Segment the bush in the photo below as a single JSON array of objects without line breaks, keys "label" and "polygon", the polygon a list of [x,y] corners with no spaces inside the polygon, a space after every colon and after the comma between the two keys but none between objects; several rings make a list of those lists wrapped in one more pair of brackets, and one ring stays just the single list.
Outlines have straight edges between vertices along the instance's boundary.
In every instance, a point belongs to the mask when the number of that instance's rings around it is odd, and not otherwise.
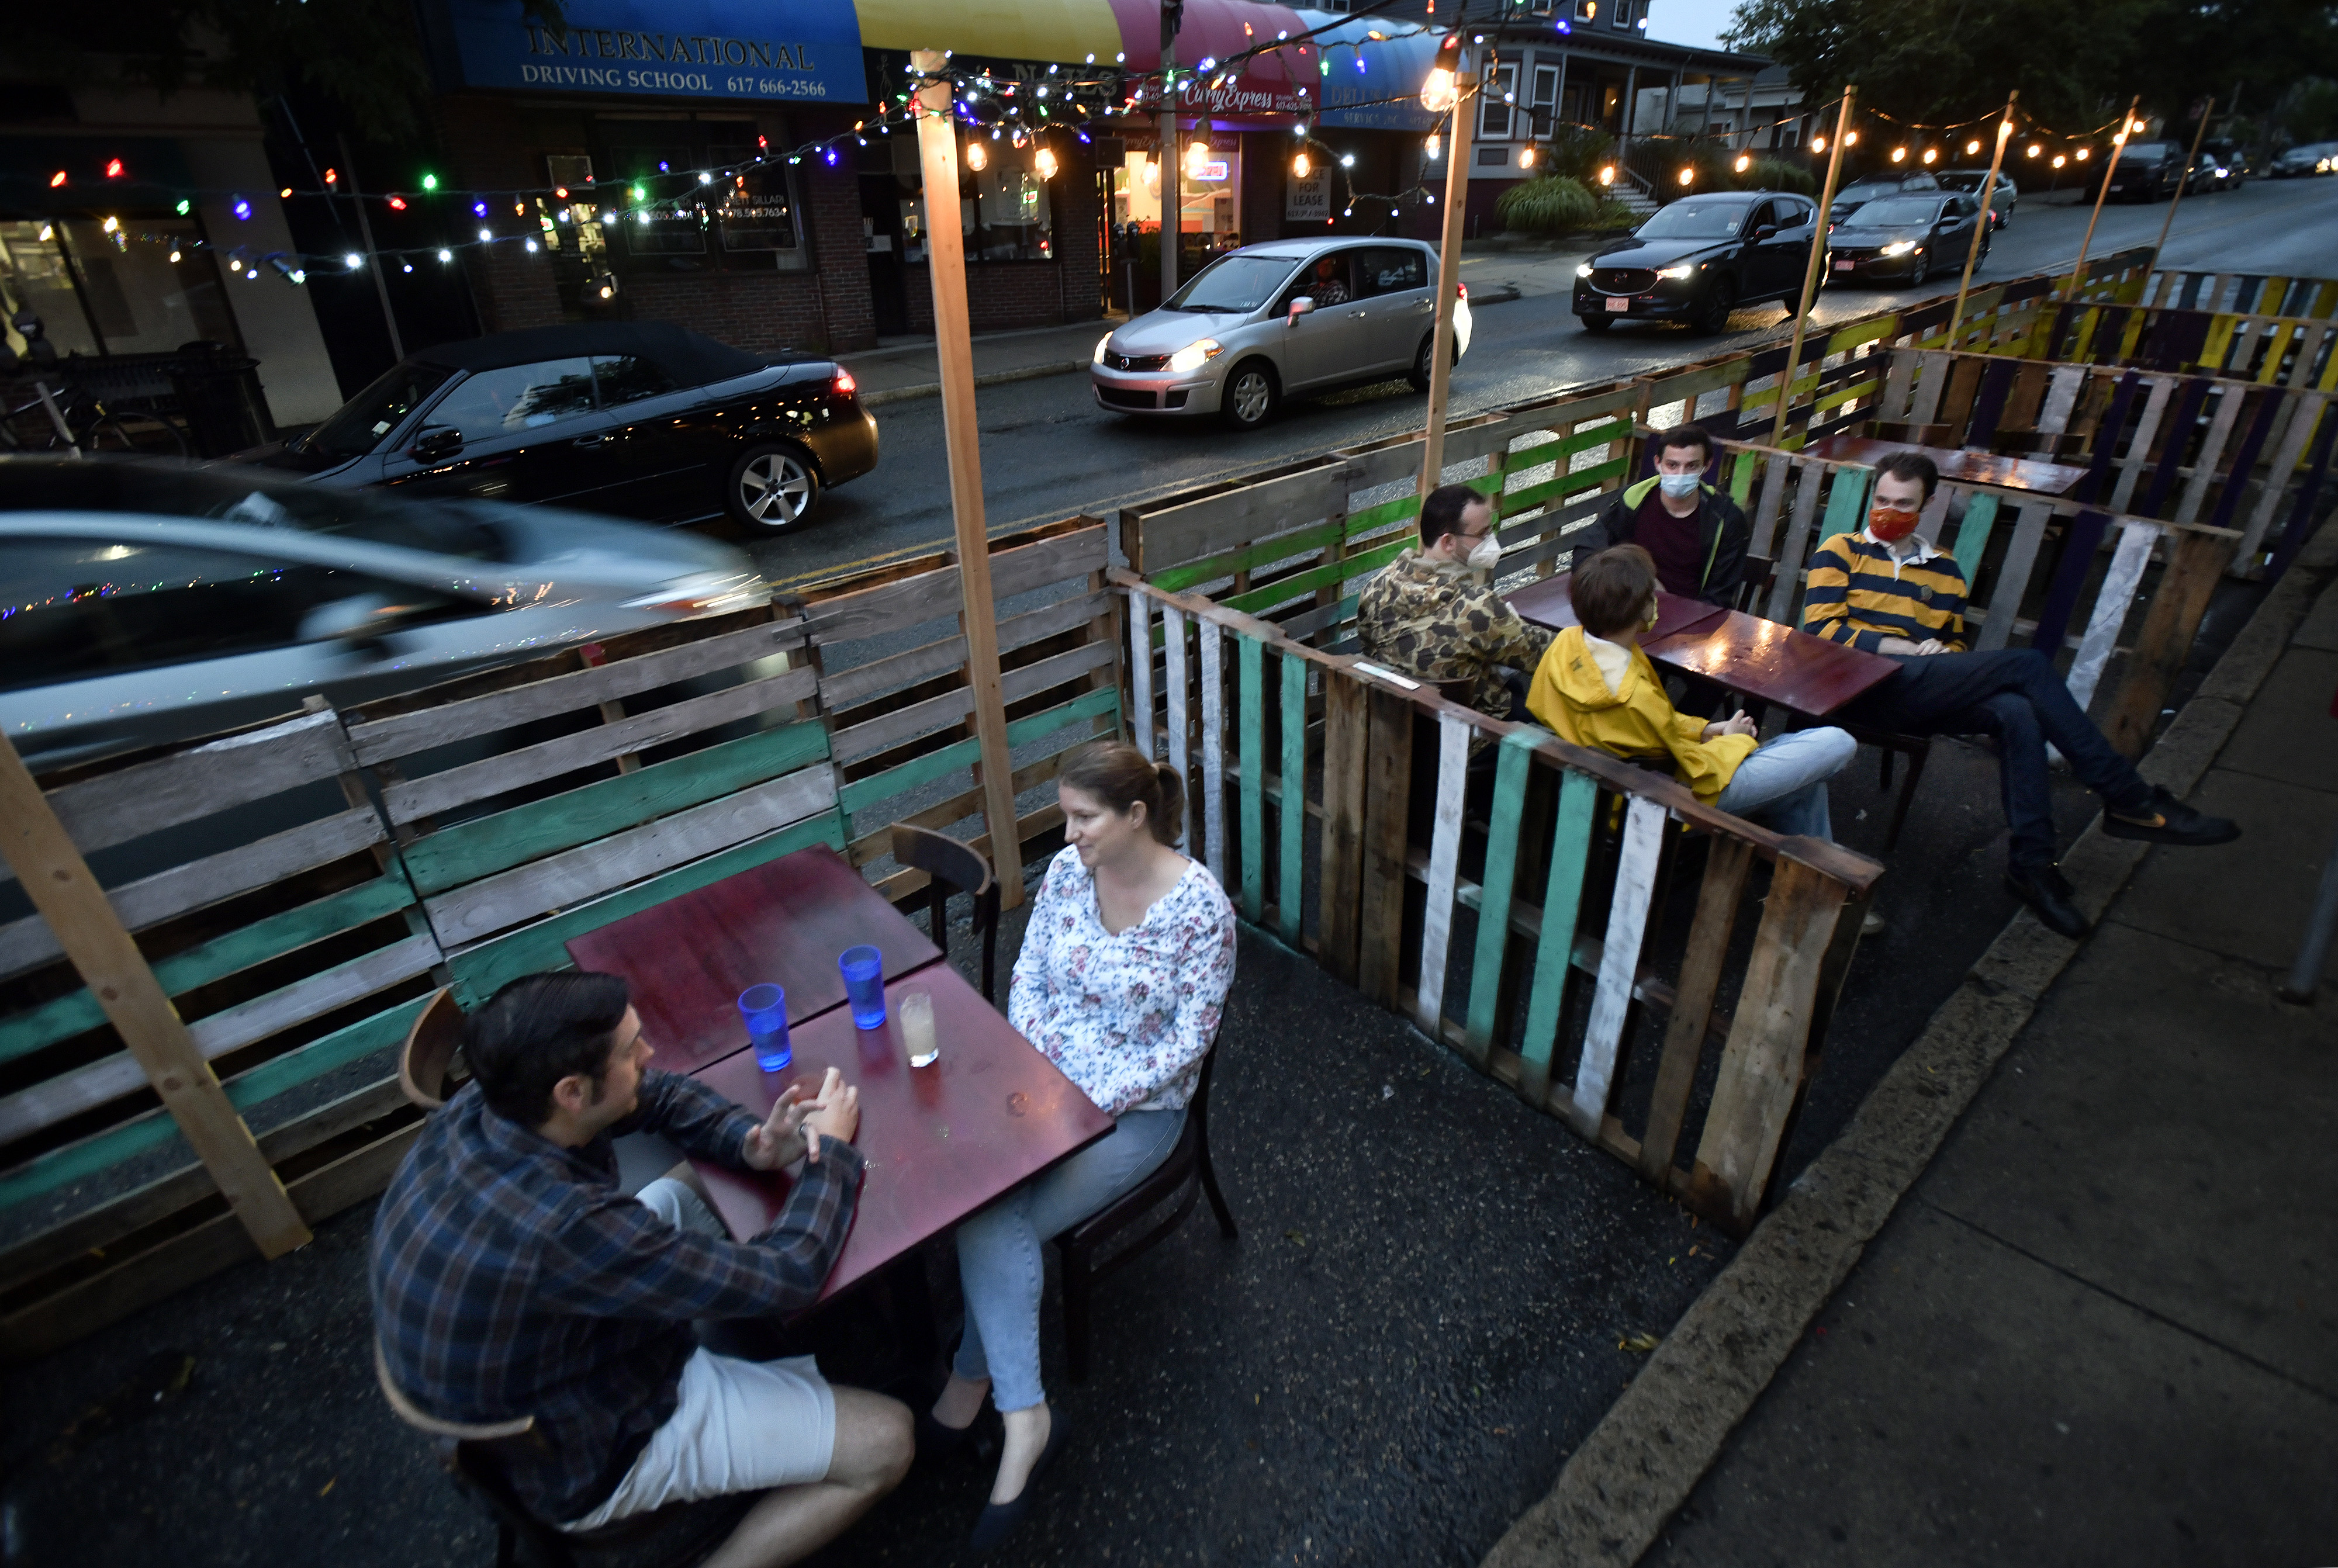
[{"label": "bush", "polygon": [[1544,174],[1515,183],[1501,194],[1497,202],[1497,213],[1510,231],[1556,235],[1592,227],[1600,216],[1602,202],[1580,179],[1564,174]]},{"label": "bush", "polygon": [[1742,188],[1781,191],[1813,197],[1817,194],[1819,181],[1808,170],[1795,163],[1774,158],[1756,158],[1748,172],[1734,178]]},{"label": "bush", "polygon": [[1616,162],[1616,139],[1612,134],[1586,126],[1563,124],[1557,127],[1537,154],[1545,173],[1573,178],[1588,187],[1596,185],[1598,169]]}]

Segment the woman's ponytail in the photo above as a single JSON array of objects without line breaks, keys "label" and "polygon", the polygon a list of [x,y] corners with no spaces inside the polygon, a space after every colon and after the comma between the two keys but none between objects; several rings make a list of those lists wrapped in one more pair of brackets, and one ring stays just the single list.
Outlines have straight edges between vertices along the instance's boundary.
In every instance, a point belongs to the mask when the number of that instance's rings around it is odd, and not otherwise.
[{"label": "woman's ponytail", "polygon": [[1149,806],[1148,818],[1154,837],[1164,846],[1174,846],[1183,829],[1184,816],[1184,784],[1175,768],[1166,761],[1155,762],[1157,804]]}]

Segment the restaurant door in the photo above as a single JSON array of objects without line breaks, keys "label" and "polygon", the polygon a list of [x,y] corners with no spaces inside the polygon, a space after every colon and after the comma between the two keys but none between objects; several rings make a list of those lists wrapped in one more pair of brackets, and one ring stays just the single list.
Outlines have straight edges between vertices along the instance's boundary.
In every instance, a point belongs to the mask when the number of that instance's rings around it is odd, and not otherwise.
[{"label": "restaurant door", "polygon": [[899,180],[894,174],[863,174],[860,179],[863,238],[871,298],[875,331],[879,338],[908,335],[909,327],[907,278],[903,259],[905,235]]}]

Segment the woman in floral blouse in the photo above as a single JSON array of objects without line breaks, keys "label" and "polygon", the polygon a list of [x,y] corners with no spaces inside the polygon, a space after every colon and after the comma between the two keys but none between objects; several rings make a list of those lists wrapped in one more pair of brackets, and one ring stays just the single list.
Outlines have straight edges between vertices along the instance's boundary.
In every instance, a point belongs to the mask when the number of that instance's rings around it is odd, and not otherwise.
[{"label": "woman in floral blouse", "polygon": [[1173,848],[1184,813],[1183,787],[1174,770],[1122,742],[1103,742],[1074,754],[1058,775],[1067,847],[1051,862],[1030,916],[1010,990],[1009,1020],[1117,1123],[1107,1137],[1016,1190],[960,1226],[957,1237],[968,1321],[950,1379],[928,1418],[928,1446],[951,1446],[971,1425],[987,1394],[1002,1413],[1006,1437],[997,1477],[973,1536],[977,1550],[996,1544],[1022,1517],[1030,1479],[1063,1446],[1064,1422],[1051,1416],[1040,1381],[1038,1328],[1046,1241],[1119,1199],[1159,1166],[1175,1146],[1234,972],[1234,919],[1228,899],[1208,871]]}]

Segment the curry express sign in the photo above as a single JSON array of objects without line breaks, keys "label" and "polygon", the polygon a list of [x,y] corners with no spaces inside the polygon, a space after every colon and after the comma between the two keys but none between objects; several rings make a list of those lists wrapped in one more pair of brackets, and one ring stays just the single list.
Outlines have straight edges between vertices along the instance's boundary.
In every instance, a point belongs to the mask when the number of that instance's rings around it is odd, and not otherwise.
[{"label": "curry express sign", "polygon": [[442,68],[467,87],[575,93],[855,103],[867,100],[858,21],[850,0],[793,0],[785,6],[726,0],[571,0],[557,24],[525,12],[520,0],[443,0],[438,15]]}]

